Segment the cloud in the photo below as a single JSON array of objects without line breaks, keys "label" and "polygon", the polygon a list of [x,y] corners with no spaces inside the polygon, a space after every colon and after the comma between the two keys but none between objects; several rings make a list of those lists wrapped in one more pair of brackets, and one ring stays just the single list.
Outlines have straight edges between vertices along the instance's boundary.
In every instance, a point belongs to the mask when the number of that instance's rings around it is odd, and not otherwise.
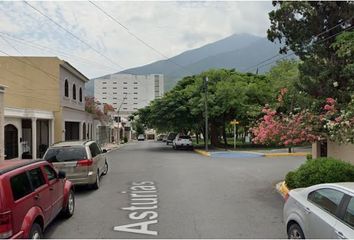
[{"label": "cloud", "polygon": [[[246,33],[264,37],[269,24],[268,13],[272,8],[271,2],[212,2],[208,1],[200,2],[183,1],[173,2],[94,2],[108,12],[131,31],[165,55],[172,57],[184,51],[199,47],[237,33]],[[117,24],[88,2],[29,2],[34,6],[60,24],[95,49],[125,68],[135,67],[163,59],[160,55],[148,48],[134,38],[121,26]],[[56,55],[70,62],[87,76],[91,78],[122,70],[81,42],[76,39],[22,2],[0,2],[0,31],[36,44],[41,44],[56,50],[54,51],[45,51],[30,47],[20,42],[12,43],[26,55]],[[5,42],[0,40],[0,49],[5,50],[12,54],[17,53]],[[68,53],[62,55],[58,51]]]}]

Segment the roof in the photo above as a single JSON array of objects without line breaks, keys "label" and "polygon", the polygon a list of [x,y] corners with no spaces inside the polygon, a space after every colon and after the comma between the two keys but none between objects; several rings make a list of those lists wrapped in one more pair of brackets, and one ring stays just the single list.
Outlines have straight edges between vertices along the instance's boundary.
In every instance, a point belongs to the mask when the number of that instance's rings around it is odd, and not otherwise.
[{"label": "roof", "polygon": [[0,163],[0,175],[4,174],[5,173],[9,172],[18,168],[29,165],[40,162],[45,161],[43,160],[6,160],[2,163]]},{"label": "roof", "polygon": [[82,146],[89,142],[94,142],[91,140],[76,140],[72,141],[66,141],[55,143],[50,147],[60,147],[67,146],[65,147],[74,146]]},{"label": "roof", "polygon": [[83,81],[86,82],[90,81],[89,80],[87,77],[78,70],[68,62],[64,60],[61,60],[61,64],[60,65],[79,78]]}]

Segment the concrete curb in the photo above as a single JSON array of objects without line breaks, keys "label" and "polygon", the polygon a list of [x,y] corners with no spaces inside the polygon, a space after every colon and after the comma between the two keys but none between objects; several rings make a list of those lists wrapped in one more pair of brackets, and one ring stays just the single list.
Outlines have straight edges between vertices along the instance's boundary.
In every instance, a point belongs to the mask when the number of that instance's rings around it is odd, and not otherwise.
[{"label": "concrete curb", "polygon": [[286,185],[285,181],[282,181],[277,184],[276,185],[276,189],[280,194],[280,196],[281,194],[284,199],[285,197],[289,192],[290,191]]},{"label": "concrete curb", "polygon": [[297,153],[264,153],[264,156],[267,157],[276,157],[291,156],[307,156],[307,155],[312,153],[307,152],[299,152]]},{"label": "concrete curb", "polygon": [[210,157],[210,152],[209,152],[202,150],[198,149],[194,149],[194,153],[195,152],[201,155],[208,157]]}]

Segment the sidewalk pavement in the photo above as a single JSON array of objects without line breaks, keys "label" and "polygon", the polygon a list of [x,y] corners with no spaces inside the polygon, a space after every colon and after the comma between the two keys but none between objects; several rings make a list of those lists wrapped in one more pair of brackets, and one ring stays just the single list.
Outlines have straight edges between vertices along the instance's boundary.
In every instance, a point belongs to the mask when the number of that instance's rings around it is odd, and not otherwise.
[{"label": "sidewalk pavement", "polygon": [[127,144],[119,144],[113,143],[109,143],[107,144],[103,144],[105,145],[101,146],[102,149],[106,149],[108,153],[109,151],[110,153],[110,151],[118,149],[126,145]]}]

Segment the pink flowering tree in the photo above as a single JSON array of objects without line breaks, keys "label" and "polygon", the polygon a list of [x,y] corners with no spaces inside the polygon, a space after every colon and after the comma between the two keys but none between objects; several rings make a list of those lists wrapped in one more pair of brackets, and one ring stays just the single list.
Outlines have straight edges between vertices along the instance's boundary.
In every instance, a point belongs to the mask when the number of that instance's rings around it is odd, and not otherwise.
[{"label": "pink flowering tree", "polygon": [[324,131],[327,137],[332,141],[340,143],[346,143],[344,144],[350,143],[354,144],[354,95],[351,101],[345,108],[340,110],[335,100],[331,98],[326,98],[326,104],[322,109],[326,112],[320,116],[321,121],[323,125]]},{"label": "pink flowering tree", "polygon": [[[289,147],[289,152],[291,152],[291,147],[318,140],[320,136],[319,132],[318,117],[311,113],[307,110],[303,110],[299,112],[286,114],[278,112],[268,106],[267,106],[261,111],[266,114],[257,122],[256,126],[251,129],[251,131],[254,137],[253,140],[254,143],[263,144],[267,145],[272,144]],[[278,98],[279,104],[282,104],[286,93],[287,93],[286,89],[282,89]]]}]

